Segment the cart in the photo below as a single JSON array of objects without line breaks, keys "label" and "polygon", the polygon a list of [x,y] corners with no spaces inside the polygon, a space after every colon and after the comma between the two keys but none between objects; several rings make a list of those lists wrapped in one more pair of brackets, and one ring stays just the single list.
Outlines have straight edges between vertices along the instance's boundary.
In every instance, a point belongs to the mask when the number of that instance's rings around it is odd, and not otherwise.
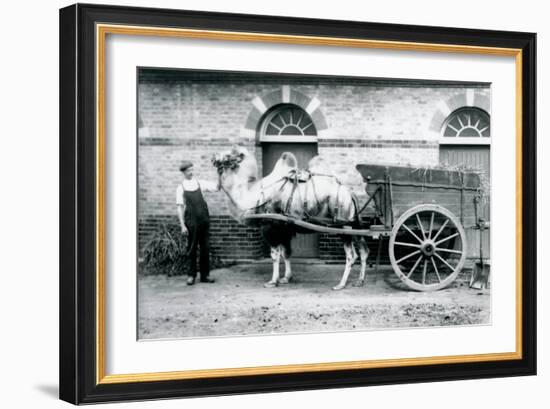
[{"label": "cart", "polygon": [[[286,223],[302,231],[316,232],[339,235],[348,235],[369,237],[378,240],[377,269],[380,262],[380,251],[383,241],[388,239],[388,254],[394,272],[405,285],[411,289],[421,291],[435,291],[449,286],[457,277],[464,266],[468,253],[466,229],[475,229],[481,231],[489,227],[489,223],[478,218],[481,197],[480,176],[474,172],[421,168],[358,164],[356,168],[363,178],[368,200],[359,211],[358,222],[350,226],[316,220],[297,220],[281,214],[257,213],[245,216],[250,220]],[[482,269],[486,264],[483,258],[482,240],[480,239],[479,255]]]}]

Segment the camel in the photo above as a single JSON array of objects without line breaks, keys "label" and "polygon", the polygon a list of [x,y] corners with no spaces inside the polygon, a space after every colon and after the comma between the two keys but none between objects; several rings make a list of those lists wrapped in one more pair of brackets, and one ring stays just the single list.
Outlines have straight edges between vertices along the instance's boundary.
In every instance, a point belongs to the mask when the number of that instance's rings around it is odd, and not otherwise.
[{"label": "camel", "polygon": [[[351,227],[358,221],[357,206],[355,198],[350,190],[341,184],[335,176],[327,173],[305,173],[304,181],[298,182],[296,178],[302,178],[303,173],[297,168],[297,158],[290,152],[283,153],[270,174],[261,179],[258,178],[258,170],[256,158],[244,147],[235,147],[230,150],[214,155],[212,162],[218,171],[220,187],[229,199],[228,207],[233,218],[242,224],[246,224],[246,215],[265,212],[280,213],[297,219],[314,218],[324,218],[339,222],[341,226]],[[272,279],[263,285],[267,288],[291,282],[292,274],[290,259],[291,253],[291,239],[296,233],[295,228],[287,224],[274,221],[266,221],[261,224],[262,235],[270,246],[273,269]],[[340,281],[332,290],[339,290],[345,288],[353,265],[358,258],[351,235],[341,235],[346,258],[346,264]],[[365,280],[366,266],[369,253],[365,238],[361,237],[357,241],[361,265],[359,277],[354,286],[362,286]],[[318,168],[321,161],[316,157],[310,161],[309,168]],[[284,277],[280,278],[279,267],[282,258],[285,265]]]}]

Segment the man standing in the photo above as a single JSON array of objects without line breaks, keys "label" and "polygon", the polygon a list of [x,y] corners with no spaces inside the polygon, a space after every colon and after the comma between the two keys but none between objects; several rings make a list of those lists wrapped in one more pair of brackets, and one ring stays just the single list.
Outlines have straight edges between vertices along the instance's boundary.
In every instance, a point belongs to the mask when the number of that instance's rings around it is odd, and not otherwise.
[{"label": "man standing", "polygon": [[183,174],[183,180],[178,186],[176,192],[176,201],[178,217],[180,222],[182,234],[188,236],[186,253],[188,260],[188,272],[187,285],[194,285],[197,273],[196,268],[197,248],[200,247],[200,258],[199,262],[200,276],[200,281],[206,283],[212,283],[216,280],[209,276],[210,269],[209,262],[209,233],[210,221],[208,207],[206,202],[202,194],[202,190],[207,191],[219,191],[218,184],[212,182],[204,181],[200,182],[193,177],[193,163],[189,161],[185,161],[180,165],[180,170]]}]

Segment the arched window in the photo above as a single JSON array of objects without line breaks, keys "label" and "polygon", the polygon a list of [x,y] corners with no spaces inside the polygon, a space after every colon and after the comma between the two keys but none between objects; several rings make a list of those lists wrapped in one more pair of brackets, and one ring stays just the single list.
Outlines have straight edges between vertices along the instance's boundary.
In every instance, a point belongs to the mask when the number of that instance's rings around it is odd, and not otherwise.
[{"label": "arched window", "polygon": [[315,126],[310,116],[301,108],[295,105],[284,104],[277,107],[268,113],[263,121],[260,133],[260,140],[264,142],[312,142],[316,141],[317,131]]},{"label": "arched window", "polygon": [[453,112],[446,120],[442,128],[442,138],[441,142],[446,143],[484,144],[490,144],[490,117],[486,112],[478,108],[472,107],[464,107]]}]

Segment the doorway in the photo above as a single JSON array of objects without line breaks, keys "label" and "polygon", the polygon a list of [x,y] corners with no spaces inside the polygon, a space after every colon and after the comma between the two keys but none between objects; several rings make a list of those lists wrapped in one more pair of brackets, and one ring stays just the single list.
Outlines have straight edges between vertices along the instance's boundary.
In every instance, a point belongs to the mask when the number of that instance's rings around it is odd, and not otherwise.
[{"label": "doorway", "polygon": [[[456,166],[477,169],[484,174],[484,178],[490,181],[490,149],[489,145],[440,145],[440,163],[452,166]],[[480,240],[479,231],[471,229],[466,229],[467,239],[470,247],[468,257],[479,257]],[[478,216],[486,221],[490,221],[490,197],[478,210]],[[482,233],[482,245],[486,252],[490,249],[490,231],[485,229]],[[484,257],[489,257],[489,254],[484,254]]]},{"label": "doorway", "polygon": [[[283,152],[292,152],[297,158],[299,168],[306,168],[311,159],[318,154],[318,150],[317,143],[302,143],[280,142],[264,142],[262,145],[262,153],[263,176],[268,175],[273,169],[275,164]],[[313,233],[311,234],[297,234],[292,243],[292,247],[293,257],[304,258],[315,258],[319,256],[319,234]]]}]

